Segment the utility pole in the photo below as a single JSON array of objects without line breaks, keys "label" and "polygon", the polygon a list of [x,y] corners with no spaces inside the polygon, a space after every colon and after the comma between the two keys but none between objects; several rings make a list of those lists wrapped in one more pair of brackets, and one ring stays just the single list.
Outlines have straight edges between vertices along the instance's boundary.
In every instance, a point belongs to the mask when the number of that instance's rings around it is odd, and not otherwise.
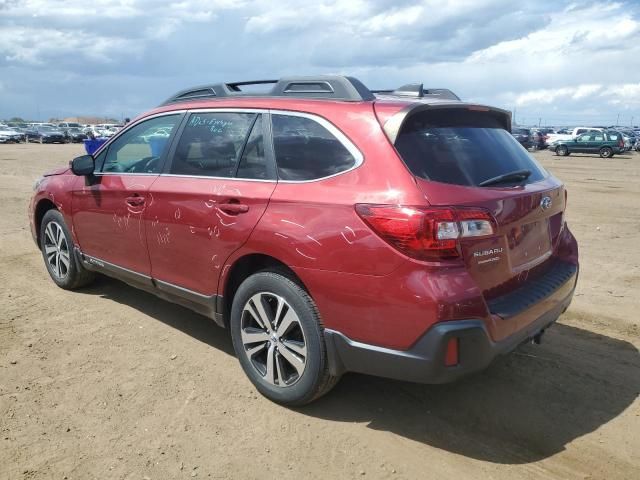
[{"label": "utility pole", "polygon": [[538,127],[540,127],[541,123],[541,118],[539,117]]},{"label": "utility pole", "polygon": [[616,126],[619,126],[619,121],[620,113],[618,113],[616,122]]}]

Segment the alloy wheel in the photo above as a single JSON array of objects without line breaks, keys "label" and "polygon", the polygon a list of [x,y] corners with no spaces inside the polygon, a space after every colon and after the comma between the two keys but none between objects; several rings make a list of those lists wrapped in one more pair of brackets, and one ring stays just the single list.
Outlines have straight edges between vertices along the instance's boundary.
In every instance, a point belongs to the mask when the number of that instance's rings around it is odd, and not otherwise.
[{"label": "alloy wheel", "polygon": [[44,252],[51,272],[59,279],[63,279],[68,275],[71,259],[67,240],[61,226],[56,221],[50,221],[45,228],[44,243]]},{"label": "alloy wheel", "polygon": [[281,296],[268,292],[261,292],[252,296],[246,303],[242,311],[241,326],[241,338],[245,354],[253,367],[265,381],[272,385],[280,387],[287,387],[295,384],[301,377],[306,367],[307,355],[307,344],[298,315],[287,301]]}]

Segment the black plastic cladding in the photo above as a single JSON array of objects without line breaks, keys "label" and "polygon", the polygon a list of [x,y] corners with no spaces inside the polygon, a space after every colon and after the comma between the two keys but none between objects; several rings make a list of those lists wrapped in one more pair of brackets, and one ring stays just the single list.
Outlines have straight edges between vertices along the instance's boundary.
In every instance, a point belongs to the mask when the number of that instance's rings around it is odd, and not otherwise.
[{"label": "black plastic cladding", "polygon": [[[411,84],[405,85],[395,90],[381,90],[371,91],[364,84],[354,77],[325,75],[314,77],[287,77],[276,80],[261,80],[214,84],[182,90],[165,101],[161,106],[181,102],[202,99],[238,96],[259,97],[286,97],[339,100],[344,101],[372,101],[376,99],[375,92],[391,96],[411,97],[422,98],[429,97],[460,101],[459,97],[449,90],[445,89],[424,89],[422,84]],[[267,85],[273,84],[272,89],[265,93],[244,92],[241,87],[255,85]]]}]

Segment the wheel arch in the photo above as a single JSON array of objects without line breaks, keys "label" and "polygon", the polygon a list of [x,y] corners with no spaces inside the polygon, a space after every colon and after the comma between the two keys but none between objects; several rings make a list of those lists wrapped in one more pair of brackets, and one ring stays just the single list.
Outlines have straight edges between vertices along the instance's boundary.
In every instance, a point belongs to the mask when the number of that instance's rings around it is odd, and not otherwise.
[{"label": "wheel arch", "polygon": [[57,206],[48,198],[43,198],[38,201],[34,210],[34,221],[36,233],[36,239],[38,247],[42,249],[41,242],[41,225],[45,214],[50,210],[58,210]]},{"label": "wheel arch", "polygon": [[222,297],[219,307],[223,316],[225,327],[228,328],[232,303],[236,292],[240,285],[245,279],[254,274],[261,271],[270,270],[280,273],[298,284],[311,296],[311,295],[301,278],[284,262],[270,255],[256,252],[247,253],[235,259],[231,264],[227,266],[226,272],[221,279],[219,291]]}]

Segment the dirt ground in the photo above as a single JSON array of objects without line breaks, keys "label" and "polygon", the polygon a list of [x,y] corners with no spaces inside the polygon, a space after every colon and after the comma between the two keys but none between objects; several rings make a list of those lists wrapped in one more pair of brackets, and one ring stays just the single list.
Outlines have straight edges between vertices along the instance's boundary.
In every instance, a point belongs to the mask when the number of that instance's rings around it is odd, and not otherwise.
[{"label": "dirt ground", "polygon": [[65,163],[83,149],[78,145],[0,145],[0,466],[1,479],[95,479],[262,478],[515,479],[640,479],[640,317],[640,154],[634,153],[605,160],[592,156],[553,157],[549,152],[535,153],[542,163],[568,185],[568,219],[581,247],[581,274],[574,303],[539,346],[526,346],[494,363],[485,373],[445,386],[416,385],[357,375],[346,375],[332,393],[305,409],[282,408],[257,395],[234,357],[228,334],[200,316],[105,277],[87,289],[72,293],[57,288],[48,276],[27,226],[27,205],[33,182],[41,172]]}]

